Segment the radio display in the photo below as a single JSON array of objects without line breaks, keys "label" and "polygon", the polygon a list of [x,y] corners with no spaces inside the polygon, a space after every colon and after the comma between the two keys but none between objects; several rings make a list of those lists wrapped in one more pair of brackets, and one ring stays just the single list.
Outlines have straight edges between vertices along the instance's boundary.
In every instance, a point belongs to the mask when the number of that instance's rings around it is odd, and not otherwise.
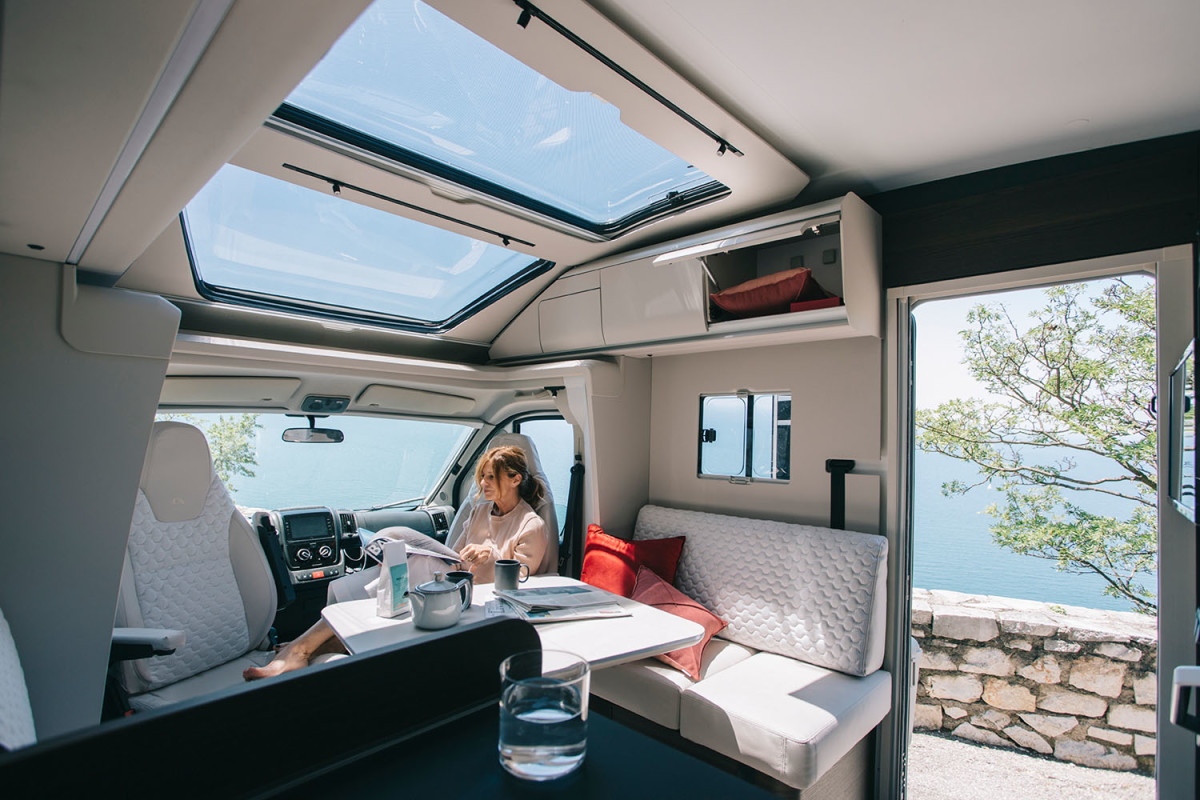
[{"label": "radio display", "polygon": [[330,537],[329,515],[322,512],[306,514],[290,515],[286,518],[287,539],[292,540],[306,540]]}]

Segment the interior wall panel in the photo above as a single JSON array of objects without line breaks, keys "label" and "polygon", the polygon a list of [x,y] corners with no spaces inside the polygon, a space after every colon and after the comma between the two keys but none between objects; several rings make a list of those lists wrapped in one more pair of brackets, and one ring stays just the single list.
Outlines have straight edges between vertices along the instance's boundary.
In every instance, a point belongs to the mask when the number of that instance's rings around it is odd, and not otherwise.
[{"label": "interior wall panel", "polygon": [[648,501],[651,430],[651,359],[626,358],[621,359],[622,389],[617,395],[597,394],[591,398],[595,456],[593,468],[597,498],[594,508],[594,519],[586,519],[584,523],[597,522],[610,534],[630,539],[638,510]]},{"label": "interior wall panel", "polygon": [[883,262],[885,287],[889,288],[1095,258],[1192,242],[1200,219],[1200,133],[1189,133],[1023,163],[864,197],[883,216]]},{"label": "interior wall panel", "polygon": [[[667,506],[828,526],[831,480],[824,463],[831,458],[855,459],[865,472],[848,476],[846,487],[846,528],[872,533],[880,532],[881,384],[882,344],[880,339],[862,337],[821,342],[654,358],[650,437],[650,502]],[[748,485],[697,476],[700,394],[731,393],[743,388],[759,392],[791,392],[792,400],[791,480],[786,483],[756,482]]]},{"label": "interior wall panel", "polygon": [[[162,358],[80,352],[65,341],[59,330],[61,268],[48,262],[0,255],[0,365],[10,417],[0,429],[0,450],[7,460],[0,491],[6,519],[0,531],[6,569],[0,584],[0,606],[12,629],[23,668],[40,740],[99,722],[120,575],[139,477],[167,360]],[[122,316],[107,323],[122,326],[147,349],[169,353],[179,315],[165,300],[138,295],[130,308],[117,302]]]}]

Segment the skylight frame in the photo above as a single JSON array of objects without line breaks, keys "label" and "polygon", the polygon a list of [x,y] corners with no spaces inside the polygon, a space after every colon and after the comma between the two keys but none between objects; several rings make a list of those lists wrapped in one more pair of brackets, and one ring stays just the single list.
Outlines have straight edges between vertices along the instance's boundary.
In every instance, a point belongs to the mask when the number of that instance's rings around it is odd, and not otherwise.
[{"label": "skylight frame", "polygon": [[[420,226],[439,236],[447,235],[508,252],[509,256],[530,260],[527,264],[471,299],[445,318],[432,320],[389,311],[325,302],[315,299],[263,291],[262,287],[244,288],[206,279],[186,207],[178,215],[187,258],[197,294],[209,301],[347,322],[429,334],[438,334],[447,332],[513,291],[551,270],[556,262],[493,244],[459,233],[437,226],[361,204],[347,198],[338,198],[335,202],[363,208],[368,214],[395,218],[404,224]],[[325,196],[321,192],[251,170],[236,168],[240,172],[254,174],[259,179],[292,186],[294,190]],[[345,287],[332,276],[326,279],[334,293]],[[220,257],[225,264],[240,264],[237,260]],[[431,251],[434,258],[438,257],[439,251]],[[315,213],[321,210],[314,206]]]},{"label": "skylight frame", "polygon": [[347,323],[366,324],[398,330],[431,334],[446,333],[519,287],[544,274],[555,266],[555,262],[539,259],[523,270],[476,299],[454,315],[444,320],[430,321],[297,299],[214,285],[203,280],[198,271],[184,212],[180,212],[179,218],[192,277],[198,293],[206,300],[258,309],[296,314]]},{"label": "skylight frame", "polygon": [[[507,95],[497,86],[449,77],[453,89],[441,95],[421,94],[420,85],[429,68],[410,65],[415,87],[400,94],[394,87],[404,84],[405,64],[395,64],[394,54],[465,46],[464,55],[490,59],[496,74],[510,75],[518,93],[538,92],[515,106],[543,118],[579,123],[576,108],[593,108],[586,92],[567,90],[433,7],[414,2],[416,26],[425,30],[428,11],[441,21],[428,27],[430,37],[410,40],[393,36],[396,8],[384,7],[377,27],[366,21],[370,8],[270,117],[266,125],[333,150],[379,161],[380,165],[422,182],[439,183],[476,201],[591,241],[609,241],[652,221],[727,197],[733,190],[703,170],[618,119],[592,129],[600,138],[584,136],[562,153],[554,175],[576,167],[590,174],[605,174],[605,167],[629,147],[639,160],[662,158],[659,166],[611,171],[606,185],[572,185],[526,169],[539,146],[525,137],[533,131],[500,111],[492,115],[487,99],[503,101]],[[586,51],[672,109],[679,109],[583,42]],[[496,134],[512,138],[511,157],[490,152],[497,144]],[[425,116],[391,117],[394,107],[425,109]],[[612,220],[604,209],[625,211],[636,203],[644,204]],[[720,138],[721,152],[742,153]],[[596,148],[599,142],[609,142],[610,154]],[[559,116],[544,117],[543,107]],[[449,119],[456,129],[441,127]],[[380,49],[381,36],[389,47]]]},{"label": "skylight frame", "polygon": [[535,219],[547,221],[592,240],[610,241],[659,219],[724,198],[731,193],[731,189],[717,180],[673,193],[632,213],[607,224],[599,224],[496,183],[324,117],[285,103],[276,109],[269,121],[281,130],[289,132],[300,131],[314,135],[323,147],[329,142],[363,152],[421,175],[455,185],[484,201],[491,199],[524,212]]}]

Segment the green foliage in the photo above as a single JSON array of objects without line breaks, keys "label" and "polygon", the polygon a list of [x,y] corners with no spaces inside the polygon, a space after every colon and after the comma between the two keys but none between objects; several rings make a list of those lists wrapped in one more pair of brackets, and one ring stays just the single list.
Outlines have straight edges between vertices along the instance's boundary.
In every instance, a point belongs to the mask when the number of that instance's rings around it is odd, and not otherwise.
[{"label": "green foliage", "polygon": [[[1140,580],[1155,567],[1157,528],[1156,422],[1146,407],[1156,388],[1154,284],[1137,285],[1116,278],[1097,297],[1088,297],[1084,284],[1063,285],[1044,290],[1045,305],[1029,314],[1029,325],[1020,327],[1001,303],[981,304],[971,308],[962,337],[965,365],[996,400],[956,399],[917,413],[918,447],[975,464],[983,477],[979,483],[989,483],[1004,493],[1004,500],[987,510],[997,521],[991,528],[995,542],[1016,552],[1053,560],[1062,571],[1098,574],[1108,582],[1105,593],[1129,600],[1138,611],[1155,612],[1152,596]],[[1089,493],[1125,498],[1137,505],[1127,519],[1099,516],[1084,507]],[[1075,470],[1078,454],[1104,457],[1112,468],[1102,477],[1084,477]],[[942,485],[945,494],[960,494],[976,486],[953,481]]]},{"label": "green foliage", "polygon": [[210,423],[191,414],[180,413],[176,414],[159,414],[158,419],[185,422],[197,426],[205,433],[212,456],[215,471],[230,492],[236,491],[232,479],[236,475],[256,477],[252,467],[257,466],[256,452],[254,442],[256,431],[262,427],[256,414],[236,414],[229,416],[222,415]]}]

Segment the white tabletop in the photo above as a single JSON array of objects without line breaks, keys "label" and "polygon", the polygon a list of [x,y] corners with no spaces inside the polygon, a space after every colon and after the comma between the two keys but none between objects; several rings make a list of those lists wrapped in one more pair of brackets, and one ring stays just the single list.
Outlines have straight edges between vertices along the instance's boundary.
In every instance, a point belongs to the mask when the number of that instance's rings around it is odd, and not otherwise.
[{"label": "white tabletop", "polygon": [[[544,623],[535,626],[544,649],[566,650],[582,656],[595,668],[610,666],[670,651],[695,644],[702,639],[705,630],[701,625],[629,599],[613,595],[613,600],[632,612],[628,617]],[[323,610],[321,614],[350,653],[356,654],[385,646],[416,639],[428,633],[411,625],[411,614],[393,620],[376,615],[376,599],[366,599],[333,604]],[[494,598],[491,583],[475,586],[472,606],[464,613],[456,628],[485,619],[483,604]],[[532,577],[520,587],[581,585],[578,581],[568,578],[548,575]]]}]

